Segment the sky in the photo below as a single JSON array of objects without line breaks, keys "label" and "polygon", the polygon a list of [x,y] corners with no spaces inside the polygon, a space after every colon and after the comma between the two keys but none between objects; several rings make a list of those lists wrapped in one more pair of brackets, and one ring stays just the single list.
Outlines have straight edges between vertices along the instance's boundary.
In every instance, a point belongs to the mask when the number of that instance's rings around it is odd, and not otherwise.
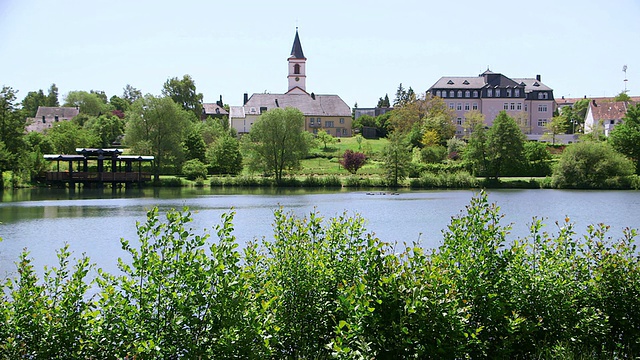
[{"label": "sky", "polygon": [[307,63],[307,91],[319,94],[338,94],[349,106],[372,107],[387,93],[392,102],[400,83],[418,93],[424,92],[442,76],[476,76],[487,69],[514,78],[532,78],[540,74],[543,83],[552,88],[556,98],[614,96],[625,89],[623,66],[627,64],[626,85],[630,96],[640,95],[640,0],[540,0],[533,2],[514,1],[442,0],[359,1],[331,0],[318,1],[194,0],[0,0],[0,85],[13,87],[20,101],[29,91],[46,90],[54,83],[58,86],[61,103],[68,91],[105,91],[108,97],[121,96],[127,83],[145,93],[159,95],[166,79],[190,74],[206,102],[216,102],[221,95],[225,104],[242,105],[243,93],[283,93],[287,91],[287,64],[297,27]]}]

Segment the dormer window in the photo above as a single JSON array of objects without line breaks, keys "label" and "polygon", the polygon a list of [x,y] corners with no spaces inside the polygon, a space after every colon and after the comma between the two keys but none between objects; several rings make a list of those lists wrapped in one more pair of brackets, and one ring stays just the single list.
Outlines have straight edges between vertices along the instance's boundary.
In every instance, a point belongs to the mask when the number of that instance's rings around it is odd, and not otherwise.
[{"label": "dormer window", "polygon": [[515,89],[515,97],[519,97],[520,95],[520,89]]},{"label": "dormer window", "polygon": [[55,115],[55,122],[58,122],[59,120],[59,119],[58,115]]},{"label": "dormer window", "polygon": [[452,89],[449,93],[449,97],[455,97],[455,93]]},{"label": "dormer window", "polygon": [[537,82],[534,82],[533,86],[538,87],[541,85]]},{"label": "dormer window", "polygon": [[446,83],[449,85],[453,85],[454,84],[452,80],[450,80]]},{"label": "dormer window", "polygon": [[436,91],[436,96],[441,97],[441,91],[439,90]]},{"label": "dormer window", "polygon": [[498,88],[496,89],[495,90],[495,95],[496,97],[500,97],[500,89]]},{"label": "dormer window", "polygon": [[470,92],[471,91],[467,90],[465,92],[465,97],[468,98],[470,97]]},{"label": "dormer window", "polygon": [[479,91],[475,90],[473,92],[473,97],[476,98],[478,97],[478,92]]},{"label": "dormer window", "polygon": [[457,95],[458,98],[461,98],[462,96],[462,91],[460,90],[458,90]]},{"label": "dormer window", "polygon": [[469,85],[469,83],[466,79],[463,83],[465,85]]},{"label": "dormer window", "polygon": [[300,74],[300,66],[299,64],[295,64],[294,67],[294,74]]},{"label": "dormer window", "polygon": [[42,123],[46,123],[46,119],[45,116],[42,116]]}]

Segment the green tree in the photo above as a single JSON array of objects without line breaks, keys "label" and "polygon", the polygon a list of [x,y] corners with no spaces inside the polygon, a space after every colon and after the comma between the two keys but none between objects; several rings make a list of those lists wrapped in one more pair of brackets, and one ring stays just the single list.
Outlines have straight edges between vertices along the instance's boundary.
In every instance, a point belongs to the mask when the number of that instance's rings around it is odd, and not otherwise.
[{"label": "green tree", "polygon": [[640,174],[640,104],[636,104],[635,106],[630,106],[627,111],[621,124],[616,125],[610,134],[609,141],[615,150],[623,154],[633,160],[635,164],[635,170],[636,174]]},{"label": "green tree", "polygon": [[404,105],[407,99],[407,94],[406,90],[403,86],[402,83],[400,83],[396,92],[396,94],[393,105],[395,107]]},{"label": "green tree", "polygon": [[376,107],[379,108],[388,108],[391,106],[388,94],[387,95],[386,93],[384,98],[380,97]]},{"label": "green tree", "polygon": [[600,142],[585,141],[572,144],[565,149],[553,173],[552,182],[554,186],[564,188],[598,188],[603,187],[608,180],[612,178],[633,174],[633,163],[622,155],[618,153],[606,142]]},{"label": "green tree", "polygon": [[550,160],[552,159],[551,155],[545,143],[533,141],[524,142],[524,154],[528,171],[527,176],[547,176],[551,174]]},{"label": "green tree", "polygon": [[487,140],[486,147],[489,170],[488,176],[497,179],[501,176],[506,174],[513,175],[521,168],[524,163],[524,147],[525,137],[515,120],[509,116],[505,111],[501,111],[494,121],[492,126],[487,132]]},{"label": "green tree", "polygon": [[476,123],[475,129],[471,129],[470,133],[468,133],[468,143],[463,154],[463,159],[471,166],[471,172],[476,176],[485,176],[489,168],[487,149],[487,131],[483,123]]},{"label": "green tree", "polygon": [[218,138],[207,150],[207,159],[212,173],[219,174],[238,174],[242,171],[243,165],[242,161],[243,161],[239,142],[236,138],[229,135],[225,135]]},{"label": "green tree", "polygon": [[126,115],[126,121],[125,144],[131,146],[134,152],[154,156],[155,160],[153,166],[155,181],[159,181],[161,169],[168,164],[173,164],[177,168],[183,156],[183,148],[182,144],[185,135],[192,123],[193,116],[188,112],[184,110],[169,97],[157,97],[150,95],[146,96],[134,102]]},{"label": "green tree", "polygon": [[205,179],[208,173],[206,165],[198,159],[190,159],[185,161],[182,167],[182,173],[188,180]]},{"label": "green tree", "polygon": [[98,116],[110,112],[110,109],[105,100],[104,100],[97,94],[84,91],[71,91],[66,95],[64,105],[66,107],[78,107],[80,112],[80,113],[92,116]]},{"label": "green tree", "polygon": [[187,135],[185,139],[183,144],[185,153],[185,160],[198,159],[203,163],[207,161],[205,155],[207,148],[205,141],[203,139],[202,133],[199,131],[201,127],[197,126],[193,126]]},{"label": "green tree", "polygon": [[390,186],[397,187],[402,180],[408,175],[409,167],[412,155],[411,150],[411,146],[408,142],[408,139],[400,133],[392,132],[389,136],[389,142],[383,150],[383,166],[385,173],[385,177],[387,182]]},{"label": "green tree", "polygon": [[321,143],[324,145],[324,151],[328,151],[328,146],[329,144],[333,144],[337,142],[337,139],[323,129],[320,129],[316,135],[316,139]]},{"label": "green tree", "polygon": [[123,90],[123,93],[122,98],[130,104],[139,99],[143,96],[141,91],[138,89],[128,84],[127,84]]},{"label": "green tree", "polygon": [[614,101],[623,101],[627,102],[632,100],[631,99],[629,95],[624,91],[622,91],[614,97]]},{"label": "green tree", "polygon": [[114,110],[118,110],[122,112],[126,112],[128,110],[130,103],[126,102],[128,101],[116,95],[113,95],[109,100],[109,104],[110,104],[116,109]]},{"label": "green tree", "polygon": [[25,120],[20,111],[16,105],[16,96],[17,92],[8,86],[3,86],[0,92],[0,141],[3,145],[3,154],[0,163],[0,190],[4,187],[2,176],[3,172],[9,170],[17,170],[18,158],[22,151],[24,145],[23,140],[25,125]]},{"label": "green tree", "polygon": [[253,125],[249,133],[247,146],[258,162],[253,164],[275,175],[276,182],[281,182],[285,169],[298,167],[301,159],[307,154],[312,141],[311,134],[303,130],[304,126],[304,115],[299,110],[292,108],[276,108],[263,113]]},{"label": "green tree", "polygon": [[180,105],[184,110],[192,112],[198,120],[202,115],[202,108],[203,94],[196,91],[196,86],[194,81],[189,74],[185,74],[181,80],[175,77],[169,79],[163,84],[162,94],[171,98],[176,103]]},{"label": "green tree", "polygon": [[57,123],[52,127],[47,129],[45,133],[52,145],[55,153],[62,154],[76,154],[75,148],[91,148],[100,146],[100,138],[95,132],[85,129],[73,121],[62,121]]},{"label": "green tree", "polygon": [[548,135],[552,137],[552,144],[555,145],[556,135],[561,134],[565,134],[569,126],[566,116],[559,115],[561,116],[555,116],[547,123],[545,127]]},{"label": "green tree", "polygon": [[46,106],[47,98],[41,89],[37,91],[30,91],[25,97],[22,101],[22,107],[24,114],[24,116],[29,117],[35,117],[38,107],[42,106]]},{"label": "green tree", "polygon": [[59,98],[59,92],[58,88],[54,82],[49,88],[45,104],[45,106],[52,107],[58,107],[60,106],[58,96]]},{"label": "green tree", "polygon": [[[579,130],[584,131],[584,122],[591,100],[587,98],[585,98],[578,101],[572,106],[572,110],[573,116],[570,120],[575,122],[576,130],[575,132],[579,132]],[[573,129],[573,124],[572,127]]]},{"label": "green tree", "polygon": [[83,128],[91,132],[99,141],[99,147],[110,147],[119,138],[124,134],[125,122],[117,116],[112,114],[104,114],[96,117],[90,117],[84,124]]}]

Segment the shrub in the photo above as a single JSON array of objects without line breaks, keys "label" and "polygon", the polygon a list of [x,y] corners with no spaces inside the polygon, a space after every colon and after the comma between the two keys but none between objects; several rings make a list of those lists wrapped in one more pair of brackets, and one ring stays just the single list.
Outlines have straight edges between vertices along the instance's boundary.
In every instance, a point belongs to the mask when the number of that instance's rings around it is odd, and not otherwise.
[{"label": "shrub", "polygon": [[359,168],[360,168],[364,165],[366,161],[366,157],[364,153],[359,152],[355,152],[351,150],[346,150],[343,155],[342,159],[339,163],[348,171],[352,174],[355,174]]},{"label": "shrub", "polygon": [[634,164],[622,155],[614,151],[607,143],[599,142],[587,142],[574,143],[567,147],[564,151],[553,173],[553,184],[555,187],[574,188],[600,188],[606,186],[607,179],[623,176],[627,176],[634,173]]},{"label": "shrub", "polygon": [[420,150],[421,161],[425,163],[439,163],[443,161],[447,156],[447,149],[443,146],[431,146],[425,147]]},{"label": "shrub", "polygon": [[182,167],[182,172],[186,177],[186,178],[190,180],[194,180],[197,178],[206,178],[208,173],[206,165],[197,159],[192,159],[185,162]]}]

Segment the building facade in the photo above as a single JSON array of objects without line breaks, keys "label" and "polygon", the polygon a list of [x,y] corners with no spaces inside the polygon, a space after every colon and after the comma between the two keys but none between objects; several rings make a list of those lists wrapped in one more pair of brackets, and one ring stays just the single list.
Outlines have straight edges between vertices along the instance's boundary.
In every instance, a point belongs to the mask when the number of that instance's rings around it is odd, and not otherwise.
[{"label": "building facade", "polygon": [[476,77],[441,77],[427,92],[432,95],[440,97],[455,114],[457,128],[455,133],[459,136],[464,136],[466,114],[471,111],[476,111],[484,115],[486,125],[491,126],[497,115],[502,111],[506,111],[508,115],[516,119],[525,133],[529,135],[543,135],[546,131],[546,126],[553,116],[555,105],[552,89],[542,83],[540,75],[533,78],[509,78],[501,74],[488,70]]},{"label": "building facade", "polygon": [[251,127],[263,112],[276,108],[292,107],[301,111],[305,118],[305,130],[315,134],[321,129],[335,137],[352,137],[352,120],[350,107],[337,95],[318,95],[308,92],[306,86],[306,58],[303,52],[297,29],[290,57],[287,59],[288,67],[288,91],[282,94],[255,93],[250,97],[245,93],[242,106],[231,106],[229,113],[230,126],[240,134],[249,132]]},{"label": "building facade", "polygon": [[39,106],[35,118],[27,118],[26,132],[44,132],[45,130],[50,128],[60,121],[69,121],[79,114],[79,107],[49,107]]}]

